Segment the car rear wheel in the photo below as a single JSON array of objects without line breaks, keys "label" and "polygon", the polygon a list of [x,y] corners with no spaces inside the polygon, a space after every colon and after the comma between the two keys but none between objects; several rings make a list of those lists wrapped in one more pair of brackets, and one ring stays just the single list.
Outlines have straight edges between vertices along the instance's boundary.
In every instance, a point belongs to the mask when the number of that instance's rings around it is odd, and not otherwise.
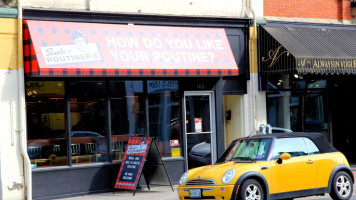
[{"label": "car rear wheel", "polygon": [[237,197],[237,199],[246,200],[262,200],[264,199],[264,195],[263,190],[259,182],[253,179],[247,179],[241,186],[240,191]]},{"label": "car rear wheel", "polygon": [[347,200],[351,198],[353,191],[353,185],[351,177],[346,172],[342,171],[340,171],[335,175],[333,179],[331,192],[330,195],[334,200]]}]

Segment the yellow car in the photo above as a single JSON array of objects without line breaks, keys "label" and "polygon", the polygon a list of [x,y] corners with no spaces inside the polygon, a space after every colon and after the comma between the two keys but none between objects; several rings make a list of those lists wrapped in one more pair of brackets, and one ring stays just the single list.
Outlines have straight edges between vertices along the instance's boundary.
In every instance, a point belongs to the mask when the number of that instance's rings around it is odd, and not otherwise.
[{"label": "yellow car", "polygon": [[280,133],[272,134],[260,135],[238,139],[232,142],[215,164],[192,169],[182,175],[178,188],[178,192],[179,200],[194,199],[244,200],[292,199],[297,197],[301,197],[315,195],[323,195],[328,192],[333,199],[343,200],[351,198],[353,191],[354,177],[351,171],[347,160],[343,154],[330,145],[323,135],[319,133]]}]

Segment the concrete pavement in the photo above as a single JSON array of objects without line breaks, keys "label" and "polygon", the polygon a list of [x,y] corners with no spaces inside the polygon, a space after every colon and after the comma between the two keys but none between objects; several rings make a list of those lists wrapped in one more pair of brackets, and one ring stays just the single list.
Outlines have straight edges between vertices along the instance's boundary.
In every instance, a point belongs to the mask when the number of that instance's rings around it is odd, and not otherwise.
[{"label": "concrete pavement", "polygon": [[[64,198],[61,200],[119,200],[117,199],[124,200],[178,200],[178,198],[176,190],[176,185],[174,188],[174,192],[173,193],[171,187],[168,187],[164,186],[166,187],[154,187],[149,190],[147,188],[143,189],[137,190],[135,196],[133,196],[133,192],[131,191],[121,190],[123,191],[117,191],[113,194],[112,192],[108,193],[93,194],[89,195],[74,197],[68,198]],[[324,196],[315,196],[303,198],[298,198],[295,200],[329,200],[332,198],[327,194]],[[354,184],[354,193],[351,199],[352,200],[356,200],[356,193],[355,191],[356,187]]]},{"label": "concrete pavement", "polygon": [[171,187],[164,186],[161,187],[153,187],[149,190],[146,188],[137,190],[134,196],[133,195],[133,191],[125,190],[117,190],[113,195],[113,192],[107,193],[94,194],[82,196],[68,198],[64,198],[61,200],[119,200],[117,199],[124,200],[178,200],[178,196],[176,190],[176,186],[174,186],[174,190],[173,192]]},{"label": "concrete pavement", "polygon": [[[174,193],[171,187],[163,186],[161,187],[151,187],[151,191],[146,188],[138,189],[136,192],[135,196],[133,196],[133,191],[127,190],[118,190],[113,193],[111,192],[107,193],[93,194],[75,197],[67,198],[62,198],[62,200],[118,200],[116,199],[125,200],[178,200],[177,192],[176,187],[178,186],[174,186]],[[297,200],[329,200],[332,198],[327,194],[324,196],[315,196],[303,198],[297,198]],[[356,200],[356,184],[354,184],[354,191],[351,200]],[[355,173],[355,167],[352,168],[354,175]]]}]

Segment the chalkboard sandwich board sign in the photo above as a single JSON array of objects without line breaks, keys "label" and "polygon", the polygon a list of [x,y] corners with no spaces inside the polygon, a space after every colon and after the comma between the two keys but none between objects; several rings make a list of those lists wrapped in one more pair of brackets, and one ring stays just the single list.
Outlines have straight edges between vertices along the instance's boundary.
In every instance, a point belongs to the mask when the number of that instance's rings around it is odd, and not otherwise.
[{"label": "chalkboard sandwich board sign", "polygon": [[115,185],[115,189],[123,189],[136,190],[138,184],[142,174],[143,174],[147,185],[148,189],[150,189],[149,185],[165,185],[173,187],[169,178],[167,172],[156,144],[154,140],[150,137],[130,137],[128,143]]}]

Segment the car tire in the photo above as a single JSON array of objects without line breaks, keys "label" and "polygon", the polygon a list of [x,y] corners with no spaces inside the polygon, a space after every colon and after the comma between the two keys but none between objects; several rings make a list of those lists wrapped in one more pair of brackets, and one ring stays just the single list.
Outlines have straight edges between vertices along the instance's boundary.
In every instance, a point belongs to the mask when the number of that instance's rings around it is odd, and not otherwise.
[{"label": "car tire", "polygon": [[353,183],[351,178],[349,174],[343,171],[337,172],[333,179],[332,184],[330,195],[334,200],[347,200],[351,198],[353,191]]},{"label": "car tire", "polygon": [[238,194],[237,197],[238,200],[247,200],[245,199],[258,200],[256,199],[263,200],[264,198],[264,192],[259,182],[253,179],[249,179],[245,181],[242,184]]}]

